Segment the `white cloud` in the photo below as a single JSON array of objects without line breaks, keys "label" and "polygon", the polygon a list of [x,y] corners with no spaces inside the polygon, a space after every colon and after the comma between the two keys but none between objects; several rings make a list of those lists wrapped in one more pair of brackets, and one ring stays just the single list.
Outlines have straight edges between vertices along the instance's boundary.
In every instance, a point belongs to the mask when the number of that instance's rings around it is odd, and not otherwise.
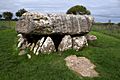
[{"label": "white cloud", "polygon": [[8,11],[15,12],[20,9],[23,8],[24,8],[31,11],[49,12],[66,12],[67,10],[68,9],[72,6],[77,5],[83,5],[87,7],[92,13],[92,14],[107,15],[120,15],[120,1],[118,0],[103,0],[105,1],[101,0],[0,0],[0,13],[5,12],[3,11]]}]

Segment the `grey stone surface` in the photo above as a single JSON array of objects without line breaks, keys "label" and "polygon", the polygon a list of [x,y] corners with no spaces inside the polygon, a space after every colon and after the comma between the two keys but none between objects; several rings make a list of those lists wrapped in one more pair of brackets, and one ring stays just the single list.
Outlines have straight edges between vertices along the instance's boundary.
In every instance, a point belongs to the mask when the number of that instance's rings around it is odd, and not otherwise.
[{"label": "grey stone surface", "polygon": [[76,55],[72,55],[70,56],[69,56],[65,58],[66,64],[68,67],[70,69],[76,72],[82,76],[85,77],[98,77],[99,75],[100,74],[93,69],[96,67],[90,60],[85,57],[77,57]]},{"label": "grey stone surface", "polygon": [[36,52],[39,47],[39,45],[37,43],[34,48],[33,53],[36,54]]},{"label": "grey stone surface", "polygon": [[47,37],[47,38],[43,44],[41,48],[41,52],[44,53],[48,53],[55,52],[56,51],[54,43],[50,37]]},{"label": "grey stone surface", "polygon": [[19,34],[17,35],[18,39],[18,43],[17,47],[20,48],[25,41],[25,40],[22,34]]},{"label": "grey stone surface", "polygon": [[87,45],[88,46],[87,40],[85,36],[81,36],[79,37],[73,37],[73,49],[75,49],[77,51],[81,50],[81,49]]},{"label": "grey stone surface", "polygon": [[70,35],[65,35],[65,38],[64,36],[61,42],[58,47],[58,51],[64,51],[69,49],[72,48],[72,39]]},{"label": "grey stone surface", "polygon": [[20,51],[18,55],[20,56],[25,54],[25,50],[20,50]]},{"label": "grey stone surface", "polygon": [[35,46],[35,43],[31,43],[33,44],[30,46],[30,50],[31,52],[34,48]]},{"label": "grey stone surface", "polygon": [[40,52],[44,41],[45,37],[42,37],[39,41],[39,45],[38,43],[39,46],[36,53],[37,56]]},{"label": "grey stone surface", "polygon": [[27,47],[28,41],[27,43],[26,38],[24,38],[22,34],[19,34],[17,35],[18,39],[18,43],[17,47],[18,47],[20,51],[18,55],[24,55],[25,54],[25,50]]},{"label": "grey stone surface", "polygon": [[95,35],[87,34],[86,37],[88,41],[93,41],[97,40],[97,37]]},{"label": "grey stone surface", "polygon": [[72,35],[77,34],[86,33],[90,31],[93,21],[93,17],[92,16],[84,15],[76,15],[68,14],[70,15],[64,14],[50,14],[46,13],[42,14],[44,13],[31,12],[27,12],[26,14],[25,12],[17,23],[16,30],[18,33],[31,34],[52,34],[56,33],[63,34],[68,34]]}]

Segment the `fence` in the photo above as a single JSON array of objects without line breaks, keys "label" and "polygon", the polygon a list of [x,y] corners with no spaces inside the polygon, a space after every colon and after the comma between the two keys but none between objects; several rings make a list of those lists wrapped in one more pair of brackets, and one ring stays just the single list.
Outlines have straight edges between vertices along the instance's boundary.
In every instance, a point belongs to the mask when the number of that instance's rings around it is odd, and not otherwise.
[{"label": "fence", "polygon": [[92,31],[96,31],[99,32],[112,36],[119,38],[120,38],[120,26],[117,24],[94,24],[92,28]]}]

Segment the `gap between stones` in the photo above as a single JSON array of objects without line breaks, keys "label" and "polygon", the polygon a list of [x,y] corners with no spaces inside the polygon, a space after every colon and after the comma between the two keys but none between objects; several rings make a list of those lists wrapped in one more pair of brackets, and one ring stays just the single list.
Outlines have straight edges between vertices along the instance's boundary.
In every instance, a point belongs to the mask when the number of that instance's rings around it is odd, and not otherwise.
[{"label": "gap between stones", "polygon": [[[30,51],[33,51],[36,55],[36,51],[38,50],[37,55],[39,51],[40,53],[45,52],[45,53],[47,52],[49,53],[57,51],[63,51],[67,50],[71,48],[75,49],[77,51],[81,50],[86,44],[87,46],[87,40],[84,33],[84,37],[81,33],[81,35],[63,35],[59,34],[45,35],[39,35],[31,34],[33,35],[27,34],[18,34],[18,47],[20,50],[19,56],[20,55],[26,54],[25,53],[25,51],[23,51],[27,48],[30,48]],[[42,37],[43,39],[41,43],[41,41]],[[39,46],[40,48],[38,51]],[[39,45],[40,42],[40,47]]]},{"label": "gap between stones", "polygon": [[[28,42],[29,43],[35,43],[36,44],[38,40],[42,39],[42,37],[46,37],[45,38],[43,42],[44,43],[47,38],[48,37],[49,37],[53,40],[55,47],[56,51],[58,51],[58,47],[60,43],[61,42],[63,37],[66,37],[64,36],[68,34],[61,35],[63,34],[58,34],[44,35],[39,35],[33,34],[31,35],[27,34],[23,34],[23,35],[26,39]],[[76,37],[80,37],[85,35],[85,33],[81,34],[73,35],[71,35],[70,34],[71,38]],[[87,33],[86,32],[86,34],[87,34]],[[72,40],[73,40],[73,39],[72,38]],[[43,44],[42,43],[42,45],[43,45]],[[73,44],[72,45],[73,47]]]}]

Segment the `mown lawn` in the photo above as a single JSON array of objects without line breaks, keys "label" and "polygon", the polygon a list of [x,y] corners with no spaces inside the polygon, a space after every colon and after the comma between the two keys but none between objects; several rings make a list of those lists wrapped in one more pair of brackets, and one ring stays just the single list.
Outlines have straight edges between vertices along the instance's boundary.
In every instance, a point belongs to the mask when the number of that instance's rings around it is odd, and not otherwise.
[{"label": "mown lawn", "polygon": [[[15,31],[11,29],[7,29],[3,30],[0,30],[0,80],[120,80],[120,39],[115,37],[98,32],[93,31],[89,34],[93,34],[97,36],[98,38],[98,40],[93,42],[89,42],[89,47],[87,47],[81,51],[77,52],[73,50],[69,50],[61,53],[61,56],[59,52],[55,53],[52,53],[48,55],[46,54],[41,54],[38,56],[33,55],[31,59],[28,59],[26,55],[22,56],[17,56],[18,52],[16,46],[16,39],[17,41],[16,35],[17,35]],[[71,55],[84,56],[90,59],[96,66],[96,70],[100,73],[100,77],[92,78],[87,78],[81,77],[77,74],[74,72],[69,70],[65,65],[65,63],[64,58],[68,56]]]}]

